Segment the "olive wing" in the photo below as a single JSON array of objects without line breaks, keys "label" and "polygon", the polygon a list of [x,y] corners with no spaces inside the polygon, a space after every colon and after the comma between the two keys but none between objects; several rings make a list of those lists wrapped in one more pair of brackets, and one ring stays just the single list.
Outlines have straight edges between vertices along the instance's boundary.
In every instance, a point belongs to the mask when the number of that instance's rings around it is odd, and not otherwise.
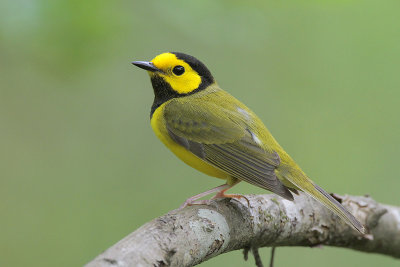
[{"label": "olive wing", "polygon": [[275,169],[280,163],[279,155],[275,152],[267,152],[260,147],[255,140],[249,126],[240,113],[222,107],[212,102],[203,103],[198,101],[194,101],[186,102],[173,100],[164,107],[164,117],[168,133],[173,140],[201,159],[218,168],[226,172],[231,176],[268,190],[273,192],[289,200],[293,200],[293,196],[290,192],[281,182],[276,176]]}]

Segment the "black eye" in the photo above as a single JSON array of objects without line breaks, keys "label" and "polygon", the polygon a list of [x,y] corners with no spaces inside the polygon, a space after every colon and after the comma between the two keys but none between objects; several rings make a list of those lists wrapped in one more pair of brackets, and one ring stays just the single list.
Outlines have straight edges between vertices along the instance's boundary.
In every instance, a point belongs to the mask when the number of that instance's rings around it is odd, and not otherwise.
[{"label": "black eye", "polygon": [[177,65],[179,66],[175,66],[172,71],[173,71],[174,74],[178,76],[182,75],[185,71],[185,68],[183,66]]}]

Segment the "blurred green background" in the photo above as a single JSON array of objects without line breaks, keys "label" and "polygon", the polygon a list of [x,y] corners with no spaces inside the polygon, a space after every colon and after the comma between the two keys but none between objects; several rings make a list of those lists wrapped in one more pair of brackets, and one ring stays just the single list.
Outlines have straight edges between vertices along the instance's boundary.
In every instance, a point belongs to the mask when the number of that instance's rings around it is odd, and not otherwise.
[{"label": "blurred green background", "polygon": [[[182,51],[198,57],[210,68],[220,85],[249,106],[260,116],[280,143],[315,181],[329,192],[358,195],[369,194],[378,201],[400,206],[398,157],[400,149],[400,64],[399,1],[294,1],[199,1],[149,1],[7,0],[0,3],[0,266],[81,266],[144,223],[177,207],[188,197],[221,184],[220,180],[207,177],[180,162],[156,139],[149,125],[149,115],[153,94],[147,74],[129,64],[134,60],[149,60],[164,51]],[[300,248],[278,248],[275,266],[398,266],[400,262],[384,256],[326,247],[322,249]],[[208,261],[201,266],[254,266],[254,260],[242,261],[242,252],[236,251]],[[261,189],[241,183],[231,192],[242,193],[266,193]],[[265,248],[260,251],[266,263],[269,257],[269,249]]]}]

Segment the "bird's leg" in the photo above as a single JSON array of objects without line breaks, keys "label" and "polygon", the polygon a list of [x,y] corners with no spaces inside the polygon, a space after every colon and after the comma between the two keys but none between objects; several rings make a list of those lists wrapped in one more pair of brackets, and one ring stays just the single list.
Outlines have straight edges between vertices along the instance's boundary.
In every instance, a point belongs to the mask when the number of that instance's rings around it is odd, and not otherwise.
[{"label": "bird's leg", "polygon": [[[224,184],[219,186],[204,192],[196,195],[187,199],[180,207],[180,209],[185,207],[189,205],[209,204],[210,202],[210,200],[198,200],[198,199],[213,193],[216,192],[219,192],[224,191],[224,192],[233,186],[226,184]],[[218,196],[219,193],[217,193]]]},{"label": "bird's leg", "polygon": [[239,182],[241,181],[239,179],[232,184],[228,186],[228,187],[221,190],[211,199],[224,198],[230,198],[239,199],[243,198],[247,201],[249,208],[250,206],[249,200],[244,196],[239,194],[225,194],[225,192],[231,188]]},{"label": "bird's leg", "polygon": [[[180,209],[181,209],[187,206],[194,205],[202,205],[202,204],[206,205],[210,204],[211,200],[221,198],[233,198],[238,199],[242,198],[246,199],[249,207],[250,205],[249,200],[244,196],[243,195],[235,194],[225,194],[225,192],[241,181],[239,180],[233,180],[235,181],[225,184],[219,186],[204,192],[196,195],[187,199],[180,207]],[[216,192],[218,193],[210,200],[197,200],[212,193]]]}]

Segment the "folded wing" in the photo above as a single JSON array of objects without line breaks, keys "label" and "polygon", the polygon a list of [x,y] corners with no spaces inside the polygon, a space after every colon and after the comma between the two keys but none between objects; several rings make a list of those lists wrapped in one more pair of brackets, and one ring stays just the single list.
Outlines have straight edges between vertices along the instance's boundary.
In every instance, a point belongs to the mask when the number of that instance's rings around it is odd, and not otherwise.
[{"label": "folded wing", "polygon": [[172,101],[166,105],[164,113],[168,133],[173,140],[201,159],[226,172],[234,177],[273,192],[289,200],[293,200],[292,193],[281,182],[276,176],[275,169],[280,163],[279,155],[275,152],[268,152],[262,149],[254,139],[254,136],[242,114],[224,108],[213,103],[207,103],[207,112],[204,112],[204,102],[201,107],[197,105],[196,101],[191,101],[189,106],[179,101]]}]

